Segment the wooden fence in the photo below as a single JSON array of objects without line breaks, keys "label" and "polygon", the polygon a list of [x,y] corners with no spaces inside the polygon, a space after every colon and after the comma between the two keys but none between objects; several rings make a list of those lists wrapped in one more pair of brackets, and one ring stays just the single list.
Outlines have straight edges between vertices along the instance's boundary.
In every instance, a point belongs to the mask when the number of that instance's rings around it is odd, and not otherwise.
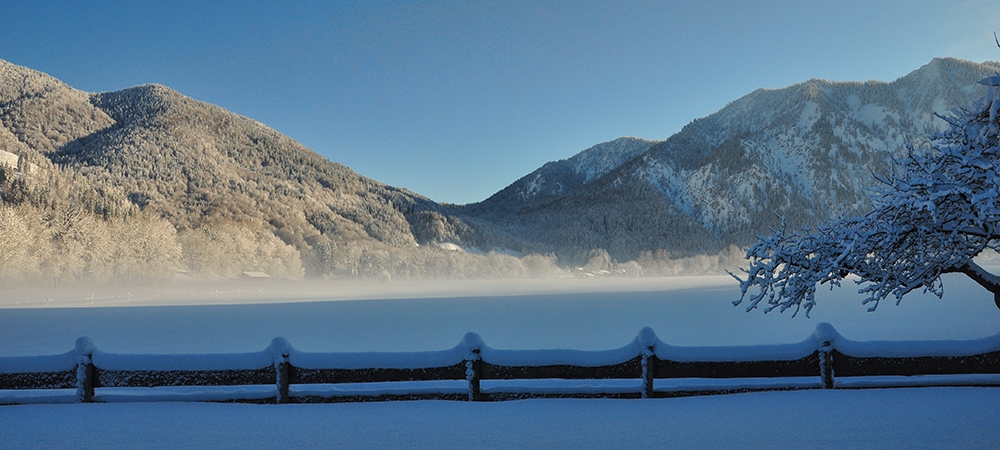
[{"label": "wooden fence", "polygon": [[499,350],[488,347],[472,332],[454,349],[434,352],[390,353],[311,353],[294,350],[284,338],[275,338],[267,349],[256,353],[189,355],[135,355],[106,353],[96,348],[89,338],[79,338],[73,351],[61,355],[26,357],[0,357],[0,404],[60,401],[182,400],[293,403],[433,399],[488,401],[541,397],[651,398],[773,390],[924,386],[1000,386],[1000,336],[968,341],[881,342],[854,342],[841,337],[829,324],[820,324],[811,337],[797,344],[732,347],[677,347],[661,342],[650,328],[644,328],[628,346],[606,351],[550,350]]}]

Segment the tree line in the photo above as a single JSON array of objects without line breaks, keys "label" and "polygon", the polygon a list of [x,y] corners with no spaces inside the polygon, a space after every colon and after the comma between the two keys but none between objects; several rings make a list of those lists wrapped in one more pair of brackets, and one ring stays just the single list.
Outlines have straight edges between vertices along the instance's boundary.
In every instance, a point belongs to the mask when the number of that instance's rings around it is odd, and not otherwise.
[{"label": "tree line", "polygon": [[346,278],[371,280],[545,278],[577,276],[604,271],[625,276],[655,276],[718,272],[736,264],[742,253],[734,247],[714,256],[675,257],[666,251],[644,252],[636,259],[619,263],[601,248],[562,259],[552,253],[513,254],[462,250],[435,244],[394,246],[374,239],[337,240],[329,239],[302,251],[285,242],[260,222],[222,219],[193,228],[178,229],[167,220],[141,210],[121,192],[97,190],[71,172],[49,164],[39,174],[28,176],[6,167],[0,167],[0,285],[57,285],[76,282],[112,283],[125,281],[139,283],[167,281],[174,278],[229,279],[240,277],[244,272],[263,272],[278,278]]}]

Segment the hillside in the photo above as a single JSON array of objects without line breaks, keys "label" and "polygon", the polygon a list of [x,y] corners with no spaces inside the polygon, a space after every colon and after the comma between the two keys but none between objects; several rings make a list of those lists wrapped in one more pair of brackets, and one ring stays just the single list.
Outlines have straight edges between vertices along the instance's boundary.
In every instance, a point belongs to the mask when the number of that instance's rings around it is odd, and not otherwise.
[{"label": "hillside", "polygon": [[[288,267],[305,263],[305,269],[317,275],[387,273],[385,254],[393,249],[411,250],[420,244],[450,239],[464,244],[477,236],[476,228],[458,218],[439,214],[440,207],[425,197],[366,178],[341,165],[329,161],[291,139],[255,121],[183,95],[164,86],[145,85],[114,92],[92,94],[76,90],[43,73],[0,61],[0,150],[20,157],[26,169],[30,163],[41,168],[34,176],[6,176],[9,187],[0,186],[6,204],[28,203],[40,208],[56,208],[53,198],[63,199],[63,209],[81,209],[105,219],[141,215],[170,221],[186,248],[182,269],[207,270],[230,277],[246,270],[262,270],[261,264],[285,275],[303,271]],[[239,253],[269,253],[264,259],[282,259],[283,268],[270,263],[242,264]],[[88,201],[82,204],[54,191],[57,185],[66,185],[70,191],[88,191]],[[232,254],[223,261],[209,255],[196,256],[206,247]],[[359,261],[365,252],[382,255],[363,267]],[[285,247],[299,254],[293,259]]]},{"label": "hillside", "polygon": [[516,181],[482,203],[486,205],[494,205],[504,209],[508,212],[522,210],[541,205],[566,195],[601,177],[647,150],[658,142],[631,137],[625,137],[596,145],[568,159],[546,163],[540,168]]},{"label": "hillside", "polygon": [[[567,162],[549,163],[481,203],[467,206],[467,213],[508,225],[514,234],[535,246],[571,255],[602,247],[618,260],[628,260],[658,249],[687,254],[718,251],[728,245],[744,245],[779,222],[778,215],[787,217],[791,226],[810,226],[835,216],[868,209],[867,189],[875,183],[873,175],[886,172],[894,159],[904,157],[910,145],[919,148],[929,145],[926,135],[942,129],[944,121],[934,116],[976,102],[985,90],[976,81],[1000,71],[1000,62],[976,63],[948,58],[935,60],[894,82],[833,82],[816,79],[782,89],[760,89],[740,98],[714,114],[695,120],[665,141],[651,143],[647,149],[613,167],[598,163],[591,172],[603,175],[583,180],[577,173],[589,173],[586,167],[555,171]],[[622,139],[589,149],[569,161],[597,150],[617,154]],[[530,190],[528,186],[568,186],[560,191]]]},{"label": "hillside", "polygon": [[38,155],[83,176],[92,183],[121,189],[135,205],[161,213],[182,229],[197,227],[210,220],[263,221],[294,244],[314,241],[325,231],[335,231],[348,240],[365,236],[396,245],[415,243],[402,210],[410,210],[427,199],[364,178],[342,166],[331,162],[261,124],[205,103],[195,101],[163,86],[147,85],[110,93],[90,94],[75,90],[46,75],[0,61],[0,114],[5,150],[39,160]]},{"label": "hillside", "polygon": [[114,121],[112,125],[68,143],[47,156],[54,162],[77,171],[94,182],[110,184],[123,189],[134,204],[159,212],[180,228],[195,228],[207,222],[222,220],[258,222],[265,224],[286,242],[301,249],[321,242],[323,236],[349,240],[370,238],[392,245],[416,244],[405,214],[429,203],[425,198],[367,179],[338,164],[328,161],[290,139],[259,123],[205,103],[195,101],[163,86],[147,85],[116,92],[93,95],[90,102]]}]

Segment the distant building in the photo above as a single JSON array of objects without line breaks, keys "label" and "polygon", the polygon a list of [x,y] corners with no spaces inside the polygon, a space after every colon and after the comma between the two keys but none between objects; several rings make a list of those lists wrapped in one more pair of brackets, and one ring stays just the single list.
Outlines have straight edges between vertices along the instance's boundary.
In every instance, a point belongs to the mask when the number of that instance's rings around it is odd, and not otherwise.
[{"label": "distant building", "polygon": [[271,277],[267,273],[261,272],[245,271],[241,274],[244,278],[257,279],[266,279]]},{"label": "distant building", "polygon": [[6,151],[0,150],[0,166],[6,166],[12,169],[17,169],[18,167],[19,156],[15,154]]}]

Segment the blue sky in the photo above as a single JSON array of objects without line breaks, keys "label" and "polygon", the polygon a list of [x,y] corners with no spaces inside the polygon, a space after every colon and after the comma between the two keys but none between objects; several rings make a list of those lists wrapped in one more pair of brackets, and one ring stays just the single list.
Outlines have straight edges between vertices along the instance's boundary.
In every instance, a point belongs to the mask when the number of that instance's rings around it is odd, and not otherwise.
[{"label": "blue sky", "polygon": [[593,145],[625,135],[664,140],[695,118],[706,116],[758,88],[780,88],[815,77],[838,81],[896,79],[941,55],[979,61],[1000,59],[992,33],[1000,27],[1000,1],[638,1],[388,1],[341,2],[191,1],[37,1],[0,2],[0,58],[58,77],[75,88],[93,92],[116,90],[144,83],[158,83],[263,122],[325,156],[376,180],[412,190],[440,202],[465,203],[482,200],[548,161],[567,158]]}]

